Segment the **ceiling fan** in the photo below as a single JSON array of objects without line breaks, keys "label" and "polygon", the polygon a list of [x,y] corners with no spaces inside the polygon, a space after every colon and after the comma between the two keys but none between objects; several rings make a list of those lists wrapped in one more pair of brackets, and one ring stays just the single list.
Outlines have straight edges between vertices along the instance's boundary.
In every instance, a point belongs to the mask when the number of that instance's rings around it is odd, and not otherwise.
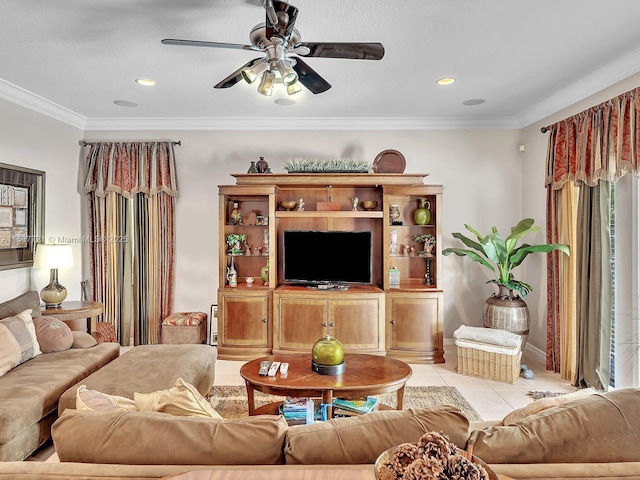
[{"label": "ceiling fan", "polygon": [[322,93],[330,89],[331,85],[299,57],[314,57],[377,60],[383,59],[385,49],[381,43],[311,42],[302,42],[300,34],[294,27],[298,12],[296,7],[280,0],[261,0],[266,12],[265,23],[258,24],[250,32],[251,45],[176,39],[162,39],[161,44],[173,45],[207,47],[248,50],[266,53],[266,56],[254,58],[217,84],[213,88],[228,88],[243,80],[252,83],[262,75],[258,91],[264,95],[271,95],[277,72],[289,95],[300,92],[300,83],[314,94]]}]

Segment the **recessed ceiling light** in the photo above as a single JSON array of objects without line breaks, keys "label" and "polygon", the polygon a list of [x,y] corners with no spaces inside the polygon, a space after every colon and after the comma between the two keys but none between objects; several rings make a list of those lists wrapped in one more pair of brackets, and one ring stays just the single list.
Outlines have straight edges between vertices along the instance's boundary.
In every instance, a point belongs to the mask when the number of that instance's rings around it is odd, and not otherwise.
[{"label": "recessed ceiling light", "polygon": [[445,77],[437,80],[436,83],[439,85],[450,85],[454,83],[455,83],[456,80],[453,78],[449,77]]},{"label": "recessed ceiling light", "polygon": [[463,102],[462,101],[463,105],[472,106],[479,105],[485,103],[485,100],[483,99],[470,99]]},{"label": "recessed ceiling light", "polygon": [[296,101],[292,99],[288,98],[281,98],[274,100],[274,103],[278,105],[285,106],[292,105],[296,103]]},{"label": "recessed ceiling light", "polygon": [[119,106],[126,107],[137,107],[138,105],[139,104],[129,101],[121,100],[117,100],[113,102],[113,103]]},{"label": "recessed ceiling light", "polygon": [[147,78],[138,78],[140,79],[136,79],[135,82],[143,86],[153,86],[156,84],[155,80]]}]

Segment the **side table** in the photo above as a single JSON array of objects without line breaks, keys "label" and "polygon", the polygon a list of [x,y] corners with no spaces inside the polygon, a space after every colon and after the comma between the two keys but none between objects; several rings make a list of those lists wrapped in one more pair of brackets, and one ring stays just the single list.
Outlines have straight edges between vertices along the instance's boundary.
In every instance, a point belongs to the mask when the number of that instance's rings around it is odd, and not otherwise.
[{"label": "side table", "polygon": [[[96,330],[96,323],[99,316],[103,314],[104,310],[103,304],[99,302],[87,301],[69,301],[62,303],[60,307],[42,309],[42,315],[54,317],[64,322],[69,326],[71,330],[82,331],[86,331],[90,334]],[[79,320],[85,320],[83,323]]]}]

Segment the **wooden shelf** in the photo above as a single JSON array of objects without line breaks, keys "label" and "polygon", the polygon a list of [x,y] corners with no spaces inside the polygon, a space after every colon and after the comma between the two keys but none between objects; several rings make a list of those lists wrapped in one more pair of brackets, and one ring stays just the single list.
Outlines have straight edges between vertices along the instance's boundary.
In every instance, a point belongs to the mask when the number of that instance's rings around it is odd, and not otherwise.
[{"label": "wooden shelf", "polygon": [[390,185],[423,185],[424,178],[429,175],[424,173],[404,174],[388,174],[364,173],[342,174],[314,174],[292,173],[290,174],[232,174],[236,179],[237,185],[293,185],[297,186],[312,185],[340,185],[363,186]]},{"label": "wooden shelf", "polygon": [[274,215],[278,218],[300,218],[302,217],[311,218],[383,218],[383,211],[315,211],[305,210],[303,211],[276,211]]}]

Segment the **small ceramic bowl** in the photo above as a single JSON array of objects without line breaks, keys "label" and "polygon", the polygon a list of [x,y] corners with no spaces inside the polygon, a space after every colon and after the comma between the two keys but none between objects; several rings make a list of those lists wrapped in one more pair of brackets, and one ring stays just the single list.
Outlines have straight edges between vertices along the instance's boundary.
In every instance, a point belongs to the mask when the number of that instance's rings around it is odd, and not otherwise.
[{"label": "small ceramic bowl", "polygon": [[362,206],[367,210],[372,210],[376,208],[377,206],[377,201],[368,200],[362,202]]},{"label": "small ceramic bowl", "polygon": [[280,204],[284,209],[288,210],[292,210],[297,204],[298,203],[294,200],[282,200],[281,202],[280,200]]},{"label": "small ceramic bowl", "polygon": [[254,283],[254,278],[252,277],[247,277],[246,280],[245,280],[248,285],[250,285]]}]

